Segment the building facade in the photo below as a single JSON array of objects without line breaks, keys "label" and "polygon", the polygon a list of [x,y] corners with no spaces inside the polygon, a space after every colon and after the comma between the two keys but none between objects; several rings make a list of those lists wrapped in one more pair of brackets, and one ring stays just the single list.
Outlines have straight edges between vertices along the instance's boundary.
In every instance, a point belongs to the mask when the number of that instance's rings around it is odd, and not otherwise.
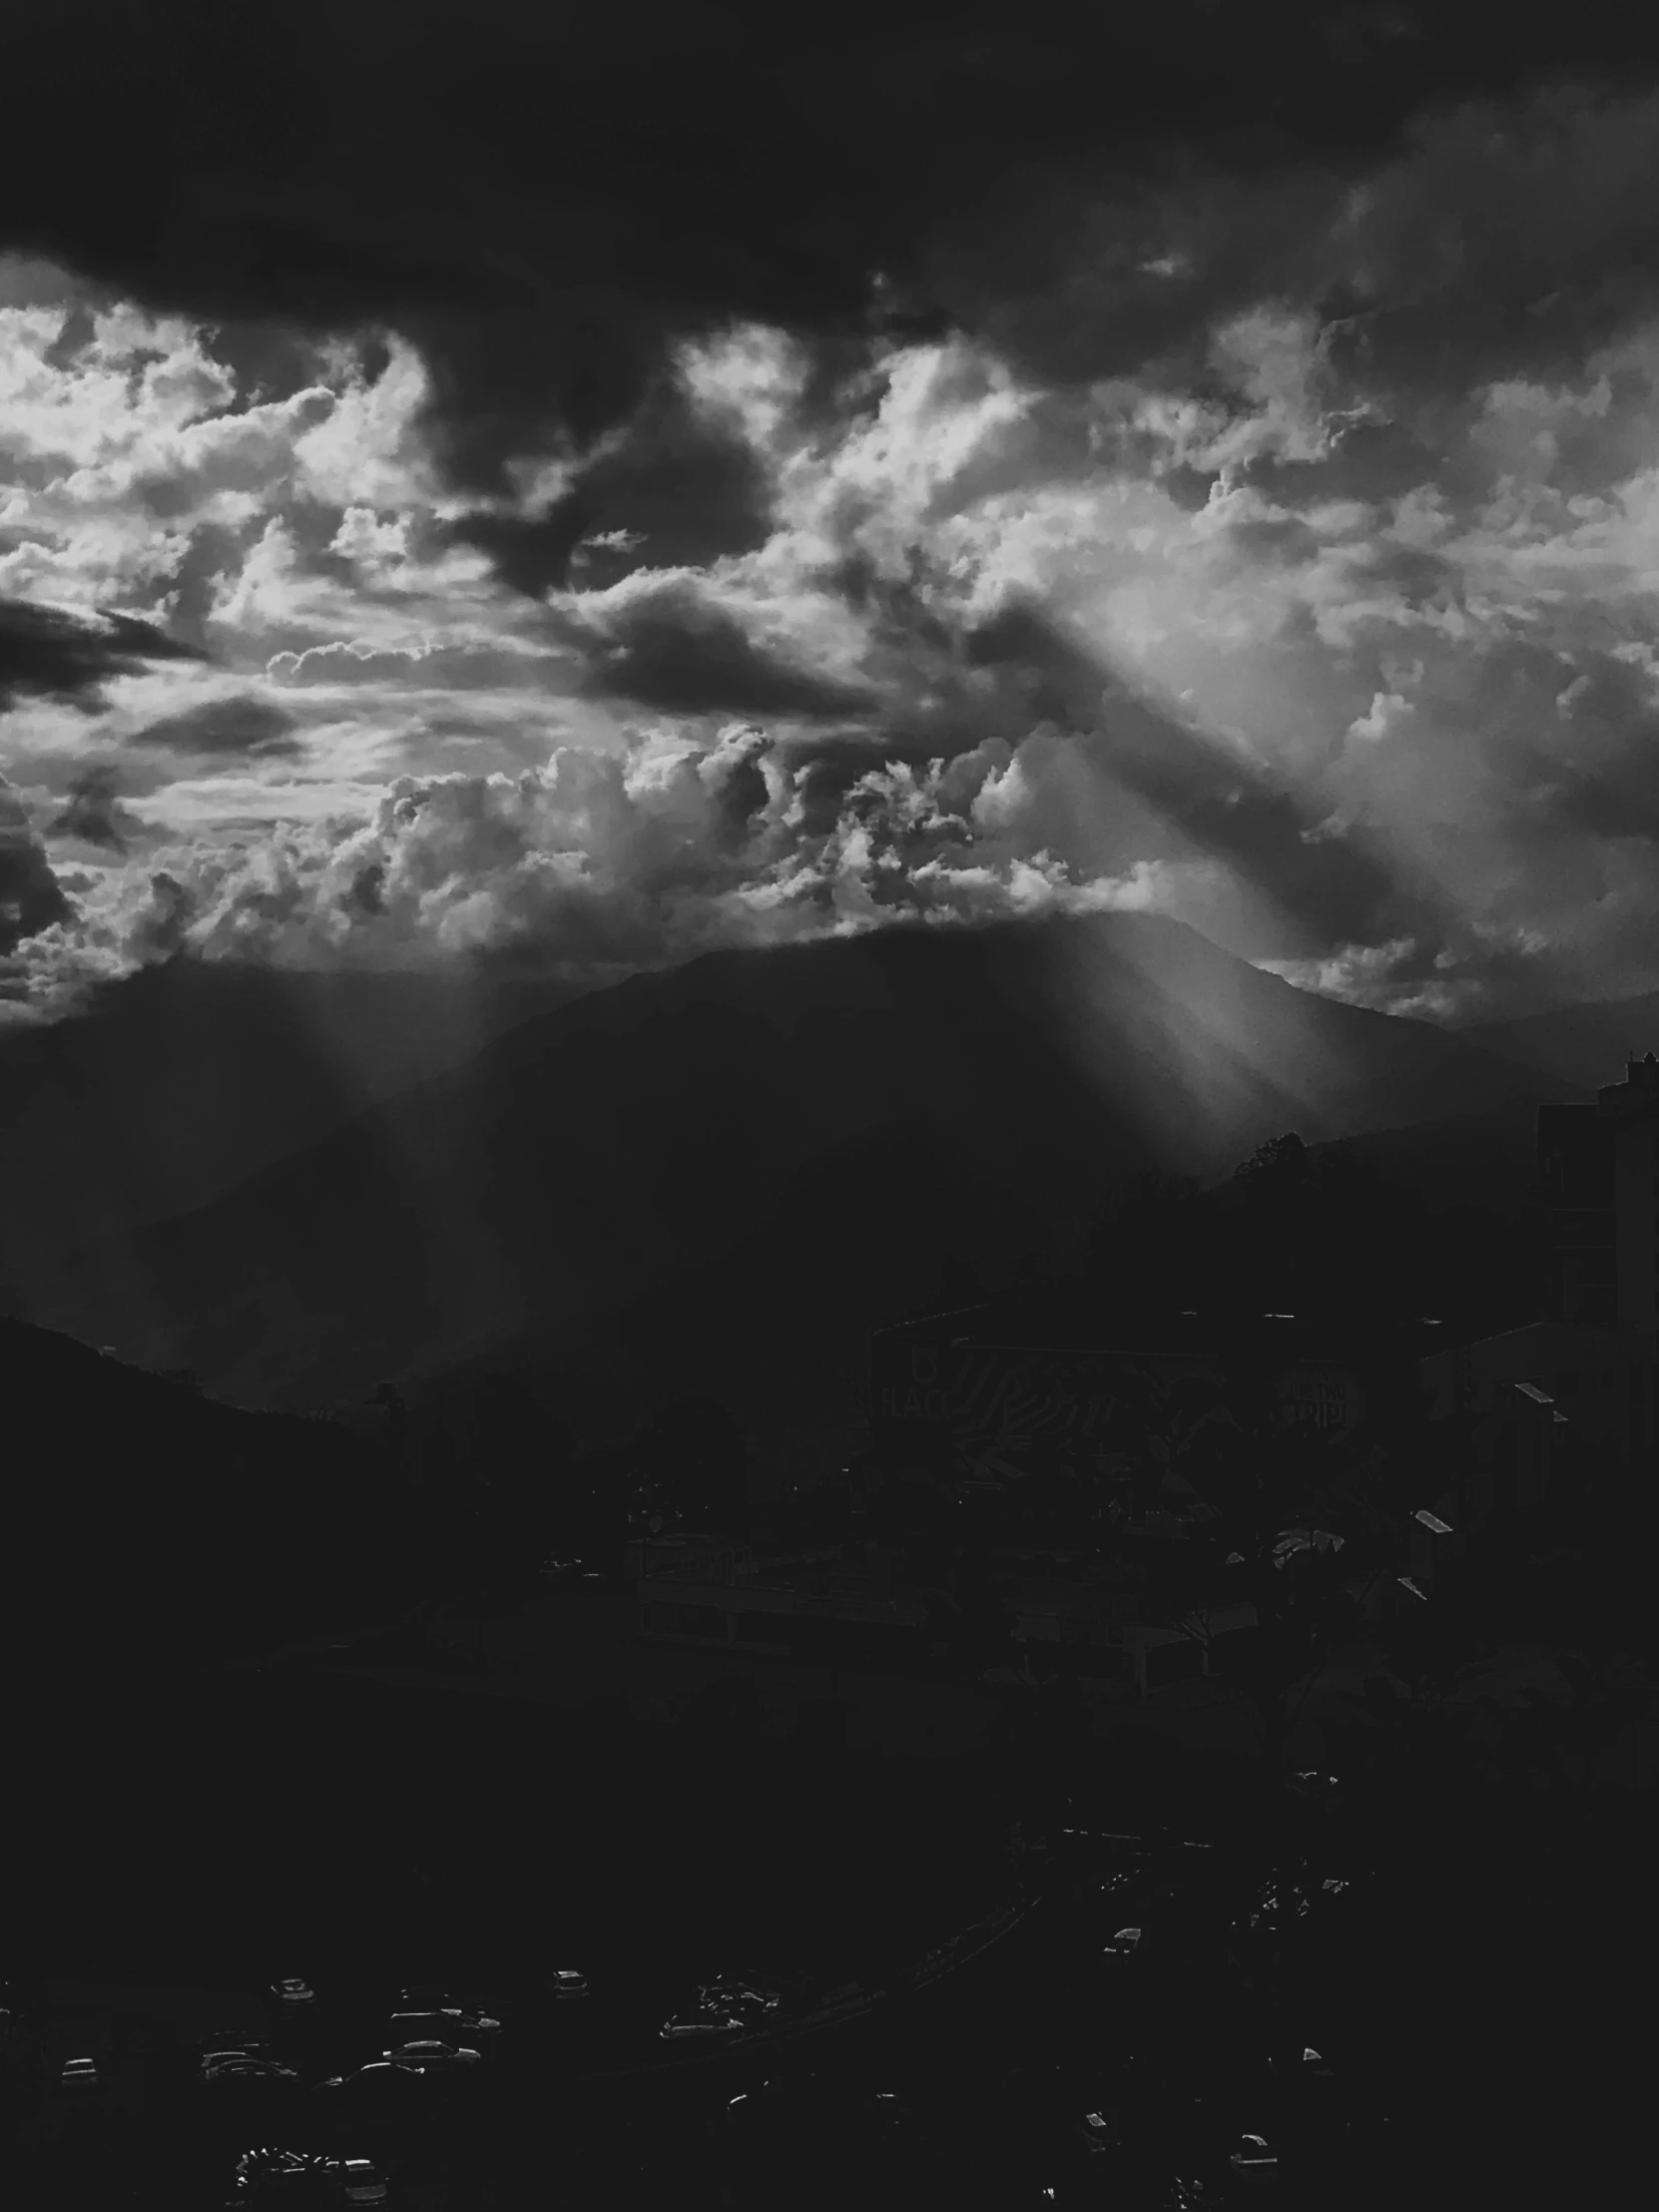
[{"label": "building facade", "polygon": [[1603,1327],[1614,1326],[1645,1332],[1650,1352],[1659,1347],[1659,1060],[1651,1052],[1643,1060],[1628,1060],[1624,1082],[1600,1088],[1594,1103],[1545,1105],[1538,1113],[1537,1190],[1553,1261],[1554,1316],[1558,1320]]},{"label": "building facade", "polygon": [[1014,1487],[1033,1479],[1104,1478],[1140,1464],[1177,1465],[1205,1433],[1271,1421],[1308,1427],[1333,1442],[1352,1432],[1362,1418],[1364,1394],[1359,1369],[1293,1316],[1262,1316],[1253,1325],[1197,1314],[1173,1314],[1138,1329],[1078,1323],[1068,1335],[1008,1327],[1009,1316],[970,1311],[933,1317],[876,1334],[871,1347],[870,1425],[875,1454],[886,1480]]}]

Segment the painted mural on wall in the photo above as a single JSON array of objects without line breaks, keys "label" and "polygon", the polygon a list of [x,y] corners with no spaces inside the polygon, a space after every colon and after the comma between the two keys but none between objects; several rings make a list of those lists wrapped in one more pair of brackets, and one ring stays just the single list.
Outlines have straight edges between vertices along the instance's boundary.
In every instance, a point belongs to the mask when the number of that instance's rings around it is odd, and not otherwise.
[{"label": "painted mural on wall", "polygon": [[1269,1425],[1296,1424],[1333,1440],[1355,1427],[1360,1412],[1358,1379],[1344,1369],[1295,1363],[1272,1373],[1246,1373],[1205,1358],[895,1341],[877,1347],[871,1377],[871,1427],[884,1457],[917,1473],[1007,1483],[1036,1473],[1105,1474],[1149,1461],[1179,1470]]}]

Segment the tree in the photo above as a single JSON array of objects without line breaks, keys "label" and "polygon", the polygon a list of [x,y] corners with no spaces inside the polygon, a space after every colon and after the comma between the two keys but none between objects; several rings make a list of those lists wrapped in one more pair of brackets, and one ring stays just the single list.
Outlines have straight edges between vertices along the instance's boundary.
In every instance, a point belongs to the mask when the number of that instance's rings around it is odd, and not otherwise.
[{"label": "tree", "polygon": [[[1210,1511],[1181,1541],[1147,1552],[1144,1570],[1151,1615],[1203,1645],[1224,1664],[1233,1695],[1254,1717],[1267,1775],[1279,1777],[1301,1712],[1330,1657],[1362,1626],[1365,1597],[1380,1579],[1399,1566],[1403,1537],[1384,1516],[1375,1522],[1331,1496],[1322,1478],[1329,1473],[1327,1449],[1305,1432],[1283,1427],[1264,1392],[1257,1403],[1241,1397],[1240,1422],[1226,1452],[1193,1464],[1190,1476]],[[1209,1623],[1218,1607],[1252,1606],[1257,1626],[1216,1639]]]},{"label": "tree", "polygon": [[628,1448],[633,1471],[632,1507],[643,1519],[660,1514],[664,1527],[700,1527],[723,1533],[740,1533],[748,1524],[753,1455],[743,1429],[725,1405],[711,1396],[696,1396],[675,1400],[647,1418]]},{"label": "tree", "polygon": [[486,1374],[474,1391],[472,1407],[473,1441],[486,1511],[504,1541],[540,1545],[547,1533],[553,1499],[574,1458],[574,1438],[537,1391],[523,1377],[506,1373]]}]

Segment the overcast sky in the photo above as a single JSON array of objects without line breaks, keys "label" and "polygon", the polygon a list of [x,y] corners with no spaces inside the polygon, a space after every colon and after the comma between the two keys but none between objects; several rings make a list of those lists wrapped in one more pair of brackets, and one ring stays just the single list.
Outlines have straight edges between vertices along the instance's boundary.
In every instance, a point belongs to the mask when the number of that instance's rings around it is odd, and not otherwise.
[{"label": "overcast sky", "polygon": [[71,1005],[79,985],[175,949],[402,964],[493,948],[603,976],[720,944],[1064,904],[1163,910],[1298,981],[1383,1008],[1460,1017],[1659,984],[1659,70],[1592,8],[1544,34],[1490,8],[1169,5],[1086,45],[1076,10],[839,11],[803,29],[788,8],[571,24],[494,0],[430,14],[364,0],[263,9],[57,4],[12,39],[0,213],[0,992],[14,1019]]}]

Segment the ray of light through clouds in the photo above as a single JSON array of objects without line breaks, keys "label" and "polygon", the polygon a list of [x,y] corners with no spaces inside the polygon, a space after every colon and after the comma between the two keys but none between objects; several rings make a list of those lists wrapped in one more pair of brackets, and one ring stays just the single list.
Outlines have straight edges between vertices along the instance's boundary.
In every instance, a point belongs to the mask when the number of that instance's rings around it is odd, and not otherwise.
[{"label": "ray of light through clouds", "polygon": [[1359,169],[1310,152],[1230,176],[1202,159],[1134,180],[1075,163],[928,232],[898,285],[871,266],[862,322],[698,307],[581,437],[515,392],[499,403],[489,466],[464,457],[465,353],[414,310],[317,319],[152,308],[60,258],[0,263],[0,951],[13,1012],[59,1010],[87,981],[175,951],[399,965],[491,953],[598,980],[707,949],[925,918],[1124,906],[1168,912],[1290,979],[1363,1003],[1441,1017],[1658,985],[1659,300],[1640,204],[1659,190],[1659,104],[1555,89],[1430,110]]}]

